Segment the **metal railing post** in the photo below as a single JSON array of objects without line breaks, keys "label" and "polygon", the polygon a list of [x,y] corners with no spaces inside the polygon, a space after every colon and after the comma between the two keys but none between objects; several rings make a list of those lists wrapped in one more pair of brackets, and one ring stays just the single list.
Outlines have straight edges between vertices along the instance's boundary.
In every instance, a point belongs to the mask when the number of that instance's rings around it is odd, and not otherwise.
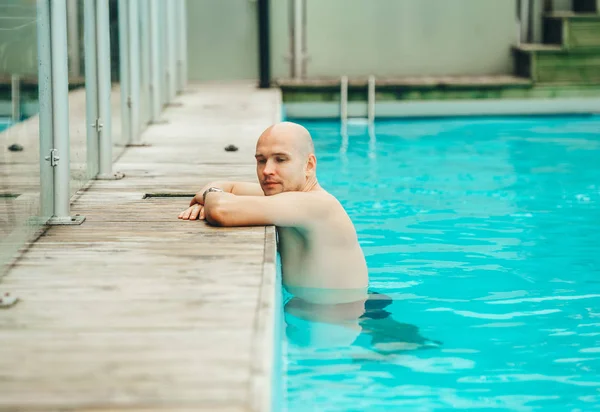
[{"label": "metal railing post", "polygon": [[120,80],[121,104],[121,115],[122,131],[121,142],[125,145],[131,143],[132,138],[131,127],[130,92],[129,45],[129,35],[128,0],[119,0],[118,5],[119,44]]},{"label": "metal railing post", "polygon": [[54,212],[49,224],[66,224],[81,223],[83,218],[70,217],[70,157],[69,116],[68,80],[67,23],[66,19],[67,15],[66,0],[52,0],[50,10],[51,51],[52,55],[51,60],[52,73],[51,77],[52,89],[52,109],[53,123],[52,127],[54,148],[46,158],[54,168]]},{"label": "metal railing post", "polygon": [[368,123],[373,124],[375,120],[375,107],[376,93],[375,86],[376,88],[375,80],[375,76],[371,75],[368,79],[368,94],[367,113]]},{"label": "metal railing post", "polygon": [[68,74],[67,36],[66,29],[66,0],[51,0],[51,38],[52,64],[52,100],[54,148],[58,151],[59,160],[55,168],[55,183],[54,218],[58,219],[69,218],[70,200],[70,150],[69,127]]},{"label": "metal railing post", "polygon": [[159,46],[160,50],[161,78],[161,94],[163,107],[170,102],[169,90],[168,59],[168,54],[167,50],[168,46],[168,32],[167,3],[163,0],[158,0],[159,10],[159,17],[160,21],[159,25],[160,31],[160,42]]},{"label": "metal railing post", "polygon": [[99,166],[99,135],[97,126],[98,114],[98,93],[97,66],[96,19],[95,0],[86,0],[83,2],[84,12],[84,20],[85,68],[86,107],[87,155],[87,164],[89,177],[92,178],[98,174]]},{"label": "metal railing post", "polygon": [[348,77],[343,75],[341,79],[340,92],[340,118],[343,125],[347,123],[348,117]]},{"label": "metal railing post", "polygon": [[129,2],[128,27],[129,31],[128,35],[129,45],[129,74],[130,92],[129,96],[130,100],[130,111],[131,115],[130,120],[131,139],[130,144],[136,145],[140,144],[140,92],[141,88],[140,81],[140,37],[139,14],[139,3],[134,0]]},{"label": "metal railing post", "polygon": [[78,0],[67,0],[68,15],[67,16],[67,29],[69,53],[69,71],[72,76],[79,77],[81,73],[81,69],[80,65],[81,61],[80,53],[79,20],[79,4]]},{"label": "metal railing post", "polygon": [[186,0],[177,0],[178,8],[178,39],[177,43],[178,49],[178,91],[182,93],[187,83],[187,23]]},{"label": "metal railing post", "polygon": [[169,101],[172,101],[176,95],[178,87],[177,86],[177,53],[178,49],[176,31],[177,33],[177,21],[176,0],[165,0],[167,9],[167,51],[166,49],[168,66],[168,91]]},{"label": "metal railing post", "polygon": [[37,19],[38,75],[39,124],[40,176],[40,216],[44,218],[49,218],[53,215],[54,209],[53,201],[54,197],[54,168],[50,162],[45,159],[53,150],[52,88],[51,80],[52,76],[51,60],[52,60],[51,48],[50,23],[50,6],[48,0],[37,0]]},{"label": "metal railing post", "polygon": [[140,115],[142,127],[143,128],[150,122],[151,104],[150,76],[151,56],[150,58],[151,40],[150,33],[149,4],[148,0],[137,0],[139,3],[139,15],[141,39],[141,87],[140,110]]},{"label": "metal railing post", "polygon": [[293,0],[293,48],[292,52],[293,68],[293,77],[298,79],[303,77],[303,65],[304,61],[303,50],[303,28],[304,0]]},{"label": "metal railing post", "polygon": [[162,109],[161,93],[162,89],[162,73],[160,61],[160,47],[161,43],[159,21],[159,0],[150,0],[150,34],[152,47],[150,48],[151,60],[150,68],[151,76],[150,86],[151,90],[151,121],[155,123],[159,121],[160,114]]},{"label": "metal railing post", "polygon": [[11,74],[11,114],[12,122],[15,123],[19,122],[21,119],[21,108],[20,85],[20,76],[17,74]]},{"label": "metal railing post", "polygon": [[111,93],[112,88],[111,73],[110,38],[110,28],[109,5],[108,0],[96,0],[96,22],[95,26],[96,32],[97,57],[96,61],[97,65],[97,96],[98,98],[97,127],[99,142],[99,157],[98,159],[99,167],[97,179],[107,180],[122,179],[124,176],[121,172],[113,173],[113,154]]}]

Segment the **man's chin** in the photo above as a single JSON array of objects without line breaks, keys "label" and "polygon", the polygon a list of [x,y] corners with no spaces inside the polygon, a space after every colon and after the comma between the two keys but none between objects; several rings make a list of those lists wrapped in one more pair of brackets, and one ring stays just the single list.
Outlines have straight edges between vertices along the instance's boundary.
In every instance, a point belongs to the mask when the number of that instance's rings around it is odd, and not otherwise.
[{"label": "man's chin", "polygon": [[278,194],[283,192],[283,187],[282,189],[281,185],[274,185],[272,186],[263,186],[262,188],[265,195],[266,196],[268,196]]}]

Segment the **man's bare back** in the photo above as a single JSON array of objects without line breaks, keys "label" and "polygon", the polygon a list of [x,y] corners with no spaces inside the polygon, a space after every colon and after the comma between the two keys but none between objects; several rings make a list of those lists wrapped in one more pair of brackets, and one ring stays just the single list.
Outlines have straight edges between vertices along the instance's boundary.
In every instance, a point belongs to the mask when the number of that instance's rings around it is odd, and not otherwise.
[{"label": "man's bare back", "polygon": [[[179,215],[180,219],[189,220],[204,219],[212,225],[229,226],[276,225],[278,232],[284,286],[296,297],[314,303],[332,304],[363,301],[367,298],[368,272],[364,256],[351,220],[337,199],[320,187],[316,179],[316,159],[311,138],[306,129],[293,123],[281,123],[268,128],[258,140],[256,151],[258,183],[217,182],[207,185],[194,197],[188,209]],[[211,187],[221,191],[210,191]]]}]

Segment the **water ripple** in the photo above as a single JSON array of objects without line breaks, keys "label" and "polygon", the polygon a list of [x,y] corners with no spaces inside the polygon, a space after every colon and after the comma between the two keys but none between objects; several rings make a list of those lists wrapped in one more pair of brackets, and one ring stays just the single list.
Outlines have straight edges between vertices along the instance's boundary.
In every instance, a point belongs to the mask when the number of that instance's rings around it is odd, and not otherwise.
[{"label": "water ripple", "polygon": [[586,381],[579,381],[573,380],[581,377],[580,375],[568,376],[551,376],[539,374],[514,374],[510,375],[495,375],[473,376],[466,376],[458,379],[459,382],[468,383],[510,383],[521,382],[540,381],[555,382],[578,386],[600,387],[600,382]]},{"label": "water ripple", "polygon": [[482,319],[499,320],[505,320],[512,319],[518,317],[535,316],[551,314],[561,312],[561,310],[557,309],[551,309],[535,311],[523,312],[514,312],[503,314],[490,314],[478,313],[470,311],[465,311],[457,310],[450,308],[432,308],[425,310],[431,312],[441,312],[446,311],[451,312],[457,315],[465,317]]},{"label": "water ripple", "polygon": [[600,294],[590,294],[586,295],[562,296],[553,296],[533,298],[510,299],[506,300],[495,301],[485,302],[491,304],[515,304],[529,302],[540,302],[558,300],[564,300],[564,301],[585,299],[598,298],[600,297]]}]

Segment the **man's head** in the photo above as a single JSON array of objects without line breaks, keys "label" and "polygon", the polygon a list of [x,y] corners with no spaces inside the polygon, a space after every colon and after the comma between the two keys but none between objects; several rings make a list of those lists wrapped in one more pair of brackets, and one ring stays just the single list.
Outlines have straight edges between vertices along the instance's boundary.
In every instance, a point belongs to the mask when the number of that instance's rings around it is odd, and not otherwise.
[{"label": "man's head", "polygon": [[316,183],[316,158],[314,152],[314,146],[309,131],[297,124],[289,122],[283,122],[274,125],[265,130],[259,138],[256,147],[257,175],[263,191],[267,196],[289,191],[301,191],[306,190]]}]

